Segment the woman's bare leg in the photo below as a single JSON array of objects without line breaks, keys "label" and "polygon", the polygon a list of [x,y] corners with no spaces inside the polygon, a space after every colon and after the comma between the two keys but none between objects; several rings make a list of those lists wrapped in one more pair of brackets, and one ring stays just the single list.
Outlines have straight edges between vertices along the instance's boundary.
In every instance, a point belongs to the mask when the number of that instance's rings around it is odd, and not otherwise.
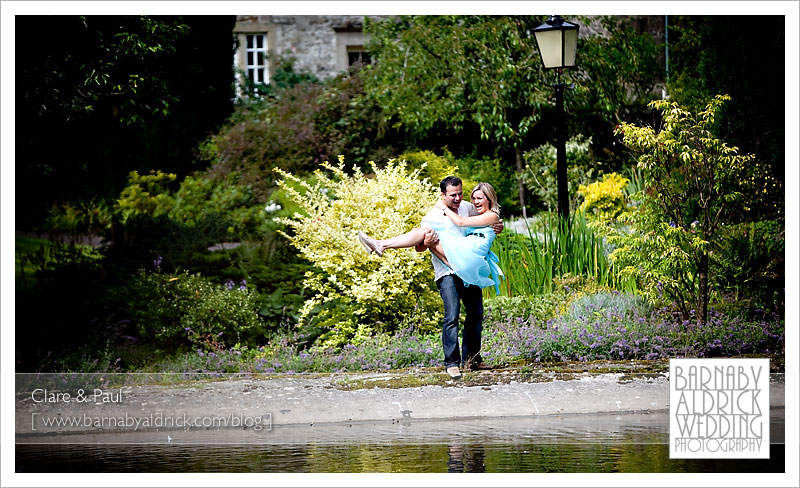
[{"label": "woman's bare leg", "polygon": [[451,267],[444,252],[443,245],[442,247],[441,241],[437,241],[433,246],[429,247],[429,250],[437,256],[443,263],[449,267]]},{"label": "woman's bare leg", "polygon": [[421,228],[416,228],[406,233],[388,239],[374,240],[380,251],[387,249],[396,249],[413,247],[423,242],[425,234],[425,230]]},{"label": "woman's bare leg", "polygon": [[[374,245],[376,250],[381,254],[387,249],[393,249],[408,248],[423,244],[426,233],[426,229],[416,228],[406,233],[387,239],[377,240],[368,238]],[[450,265],[447,259],[441,242],[437,241],[434,245],[429,247],[432,252],[450,268]]]}]

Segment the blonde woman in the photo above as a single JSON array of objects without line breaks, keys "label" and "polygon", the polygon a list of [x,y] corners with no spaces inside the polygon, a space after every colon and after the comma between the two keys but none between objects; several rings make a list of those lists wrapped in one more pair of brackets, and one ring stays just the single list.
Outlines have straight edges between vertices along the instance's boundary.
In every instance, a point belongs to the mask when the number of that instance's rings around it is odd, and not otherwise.
[{"label": "blonde woman", "polygon": [[[452,226],[438,224],[430,219],[422,221],[437,232],[439,240],[428,248],[463,281],[465,286],[476,285],[482,288],[493,285],[499,294],[499,278],[503,275],[497,264],[499,258],[489,250],[496,235],[493,226],[500,221],[496,190],[488,183],[481,182],[473,189],[470,195],[471,201],[477,215],[461,216],[446,203],[447,194],[442,191],[442,199],[434,206],[454,224],[460,228],[464,228],[463,235],[460,231],[452,232]],[[396,249],[414,247],[424,243],[427,228],[419,227],[407,233],[387,239],[375,240],[362,232],[358,233],[359,242],[370,252],[382,256],[386,249]]]}]

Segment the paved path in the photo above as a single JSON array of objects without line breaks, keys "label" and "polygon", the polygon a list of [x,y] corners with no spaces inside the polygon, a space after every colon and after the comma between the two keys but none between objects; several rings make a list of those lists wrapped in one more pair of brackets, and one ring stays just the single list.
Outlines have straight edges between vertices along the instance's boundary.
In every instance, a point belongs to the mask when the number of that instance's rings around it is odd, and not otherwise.
[{"label": "paved path", "polygon": [[[272,426],[310,426],[328,423],[387,422],[423,420],[441,420],[582,414],[622,413],[637,414],[667,410],[669,406],[669,383],[666,373],[578,373],[574,374],[546,373],[526,377],[503,372],[472,373],[464,378],[472,381],[444,381],[441,373],[407,373],[314,375],[288,375],[265,378],[234,378],[221,381],[202,380],[170,385],[147,385],[102,389],[96,398],[88,387],[84,400],[56,398],[44,403],[45,394],[39,390],[34,398],[27,392],[18,392],[16,402],[16,434],[25,437],[62,433],[102,433],[132,431],[132,426],[113,427],[108,419],[126,419],[129,424],[139,419],[136,432],[184,430],[187,419],[209,423],[217,419],[237,419],[241,423],[233,427],[253,427],[257,423],[269,421]],[[785,407],[783,375],[772,374],[770,389],[771,407]],[[440,384],[395,388],[386,386],[426,376],[439,378]],[[45,425],[45,418],[79,418],[76,425]],[[168,426],[165,420],[155,426],[154,417],[178,419]]]}]

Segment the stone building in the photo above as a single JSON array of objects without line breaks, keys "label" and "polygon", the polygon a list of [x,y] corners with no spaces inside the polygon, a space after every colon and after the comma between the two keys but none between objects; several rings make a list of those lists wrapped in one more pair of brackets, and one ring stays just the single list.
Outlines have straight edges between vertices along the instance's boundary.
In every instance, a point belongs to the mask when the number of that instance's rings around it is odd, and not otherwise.
[{"label": "stone building", "polygon": [[295,70],[299,72],[307,71],[320,79],[330,78],[344,71],[357,62],[369,62],[363,30],[364,16],[318,16],[261,15],[257,16],[238,16],[234,29],[234,34],[238,42],[234,63],[241,71],[242,75],[257,83],[269,83],[279,57],[295,57]]}]

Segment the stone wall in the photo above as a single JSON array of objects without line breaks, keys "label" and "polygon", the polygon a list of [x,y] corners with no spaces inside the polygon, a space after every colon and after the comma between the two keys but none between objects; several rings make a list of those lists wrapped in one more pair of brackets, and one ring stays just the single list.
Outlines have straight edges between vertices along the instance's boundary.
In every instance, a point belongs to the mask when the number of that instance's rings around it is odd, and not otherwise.
[{"label": "stone wall", "polygon": [[271,55],[296,57],[295,69],[299,72],[306,70],[321,79],[332,77],[347,69],[347,46],[364,45],[364,37],[362,31],[364,16],[313,16],[266,15],[262,16],[239,16],[234,31],[239,32],[267,32]]}]

